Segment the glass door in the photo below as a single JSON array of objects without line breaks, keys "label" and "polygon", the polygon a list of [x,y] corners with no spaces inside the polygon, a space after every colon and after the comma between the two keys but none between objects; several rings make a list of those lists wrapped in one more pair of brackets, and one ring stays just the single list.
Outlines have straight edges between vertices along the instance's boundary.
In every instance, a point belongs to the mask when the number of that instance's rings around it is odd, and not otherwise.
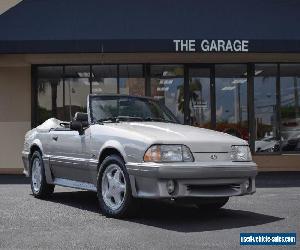
[{"label": "glass door", "polygon": [[190,120],[190,124],[194,126],[207,128],[211,128],[211,71],[210,67],[204,67],[198,66],[196,67],[190,67],[188,71],[189,77],[189,106]]},{"label": "glass door", "polygon": [[163,104],[176,116],[178,120],[182,123],[184,122],[184,69],[183,65],[151,65],[150,71],[151,73],[151,95],[154,99],[158,100]]},{"label": "glass door", "polygon": [[247,64],[220,64],[215,66],[215,75],[216,97],[216,122],[217,120],[216,129],[218,130],[241,138],[245,140],[249,140],[248,123],[247,91]]}]

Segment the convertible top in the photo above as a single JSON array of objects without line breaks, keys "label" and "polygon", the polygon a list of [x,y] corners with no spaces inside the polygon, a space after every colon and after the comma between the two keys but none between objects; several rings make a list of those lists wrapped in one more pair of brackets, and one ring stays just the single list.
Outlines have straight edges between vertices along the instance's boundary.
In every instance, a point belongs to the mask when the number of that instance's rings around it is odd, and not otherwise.
[{"label": "convertible top", "polygon": [[59,120],[55,118],[51,118],[45,121],[45,122],[38,126],[36,128],[38,132],[48,132],[52,129],[61,128],[63,128],[62,123],[66,123],[66,122]]}]

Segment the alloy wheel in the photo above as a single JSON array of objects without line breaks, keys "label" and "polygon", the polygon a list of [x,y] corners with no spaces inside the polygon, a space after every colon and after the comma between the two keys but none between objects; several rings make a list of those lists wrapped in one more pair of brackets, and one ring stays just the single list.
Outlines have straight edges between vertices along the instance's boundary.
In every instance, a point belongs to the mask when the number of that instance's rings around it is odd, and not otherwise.
[{"label": "alloy wheel", "polygon": [[112,164],[108,166],[107,167],[104,172],[102,178],[102,196],[105,203],[110,209],[115,210],[116,210],[121,207],[125,199],[126,191],[126,182],[123,171],[117,164]]},{"label": "alloy wheel", "polygon": [[32,166],[32,180],[33,188],[35,192],[39,192],[41,187],[42,175],[42,170],[41,163],[39,158],[35,158],[33,161]]}]

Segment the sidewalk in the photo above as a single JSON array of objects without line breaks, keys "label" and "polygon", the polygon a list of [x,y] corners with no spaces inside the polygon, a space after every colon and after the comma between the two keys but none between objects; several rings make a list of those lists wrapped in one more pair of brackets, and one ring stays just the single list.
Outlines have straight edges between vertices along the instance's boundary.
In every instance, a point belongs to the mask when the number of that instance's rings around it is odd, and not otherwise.
[{"label": "sidewalk", "polygon": [[256,185],[258,188],[277,187],[300,187],[300,172],[260,172],[257,177],[256,180]]}]

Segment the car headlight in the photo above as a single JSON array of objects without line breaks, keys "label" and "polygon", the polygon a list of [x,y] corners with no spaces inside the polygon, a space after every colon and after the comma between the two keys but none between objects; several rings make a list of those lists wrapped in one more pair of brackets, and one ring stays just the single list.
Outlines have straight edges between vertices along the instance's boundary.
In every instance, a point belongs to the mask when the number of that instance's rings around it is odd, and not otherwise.
[{"label": "car headlight", "polygon": [[251,151],[250,150],[249,146],[245,145],[235,145],[231,147],[231,160],[234,161],[252,161]]},{"label": "car headlight", "polygon": [[145,152],[144,159],[145,162],[193,162],[194,160],[193,156],[190,150],[187,146],[183,145],[153,145]]}]

